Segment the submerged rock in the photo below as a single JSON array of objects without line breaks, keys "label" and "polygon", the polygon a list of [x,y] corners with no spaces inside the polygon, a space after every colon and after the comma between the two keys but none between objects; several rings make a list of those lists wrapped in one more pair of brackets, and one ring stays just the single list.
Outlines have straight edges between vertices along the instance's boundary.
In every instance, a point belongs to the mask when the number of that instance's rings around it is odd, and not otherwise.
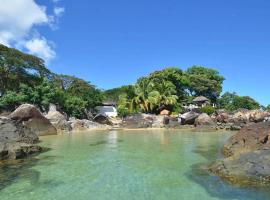
[{"label": "submerged rock", "polygon": [[24,104],[20,106],[14,111],[14,112],[9,115],[9,119],[10,118],[19,122],[23,123],[24,126],[27,127],[40,136],[47,135],[52,135],[57,134],[56,128],[52,125],[48,119],[44,117],[41,113],[35,106],[28,104]]}]

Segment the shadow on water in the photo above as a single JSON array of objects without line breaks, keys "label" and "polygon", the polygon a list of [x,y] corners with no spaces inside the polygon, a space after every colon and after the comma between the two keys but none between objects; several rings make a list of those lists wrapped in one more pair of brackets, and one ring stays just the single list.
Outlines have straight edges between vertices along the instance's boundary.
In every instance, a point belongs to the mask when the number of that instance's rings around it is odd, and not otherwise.
[{"label": "shadow on water", "polygon": [[196,164],[192,166],[190,171],[185,174],[191,180],[202,187],[207,191],[210,196],[221,199],[228,200],[236,199],[239,200],[263,200],[270,199],[270,193],[269,188],[263,187],[244,187],[231,185],[223,181],[218,177],[210,174],[207,170],[207,166],[216,159],[220,158],[221,154],[216,150],[221,148],[217,146],[207,148],[199,147],[193,152],[207,159],[207,162],[203,163]]},{"label": "shadow on water", "polygon": [[[41,184],[40,179],[41,173],[33,168],[34,166],[39,165],[48,166],[53,164],[54,162],[55,157],[53,156],[44,156],[40,159],[31,156],[25,159],[20,159],[18,160],[1,162],[0,165],[0,191],[13,184],[20,180],[25,179],[29,181],[30,185],[35,186]],[[53,183],[48,183],[51,184]]]}]

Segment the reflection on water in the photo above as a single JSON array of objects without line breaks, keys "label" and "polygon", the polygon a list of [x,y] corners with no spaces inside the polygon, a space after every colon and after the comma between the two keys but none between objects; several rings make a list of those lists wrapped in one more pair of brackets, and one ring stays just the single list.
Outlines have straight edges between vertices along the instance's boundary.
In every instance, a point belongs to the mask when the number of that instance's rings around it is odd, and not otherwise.
[{"label": "reflection on water", "polygon": [[206,165],[220,156],[219,149],[229,135],[217,133],[205,133],[183,132],[175,130],[121,131],[100,131],[88,133],[75,133],[70,135],[43,137],[43,145],[51,148],[52,150],[33,158],[8,163],[0,166],[0,200],[16,199],[25,200],[33,199],[46,200],[51,199],[82,200],[87,199],[104,200],[124,200],[128,199],[141,200],[168,200],[196,200],[236,200],[261,200],[270,199],[270,193],[264,189],[234,187],[222,182],[219,178],[212,176],[204,169]]}]

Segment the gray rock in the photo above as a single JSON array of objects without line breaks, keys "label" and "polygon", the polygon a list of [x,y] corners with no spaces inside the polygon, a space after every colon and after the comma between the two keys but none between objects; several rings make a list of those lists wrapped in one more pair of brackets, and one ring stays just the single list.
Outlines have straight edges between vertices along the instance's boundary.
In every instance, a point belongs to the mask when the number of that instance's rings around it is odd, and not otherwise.
[{"label": "gray rock", "polygon": [[40,136],[45,135],[53,135],[57,134],[57,132],[55,128],[50,122],[47,118],[45,118],[35,106],[28,104],[24,104],[20,106],[17,109],[9,115],[9,119],[10,118],[19,122],[22,122],[25,127],[27,127]]},{"label": "gray rock", "polygon": [[181,115],[180,116],[182,125],[194,125],[195,121],[199,116],[201,114],[192,111],[191,112],[185,113]]},{"label": "gray rock", "polygon": [[61,113],[58,111],[54,110],[50,110],[46,116],[45,116],[57,130],[58,132],[65,131],[71,131],[72,129],[71,125],[67,120],[66,116]]},{"label": "gray rock", "polygon": [[195,125],[198,126],[214,126],[215,124],[215,123],[211,117],[205,113],[203,113],[199,115],[198,118],[195,119]]},{"label": "gray rock", "polygon": [[34,144],[38,142],[38,137],[34,132],[27,128],[17,121],[12,120],[8,118],[2,117],[0,117],[0,160],[11,159],[17,159],[22,158],[34,153],[40,152],[45,149],[41,147]]}]

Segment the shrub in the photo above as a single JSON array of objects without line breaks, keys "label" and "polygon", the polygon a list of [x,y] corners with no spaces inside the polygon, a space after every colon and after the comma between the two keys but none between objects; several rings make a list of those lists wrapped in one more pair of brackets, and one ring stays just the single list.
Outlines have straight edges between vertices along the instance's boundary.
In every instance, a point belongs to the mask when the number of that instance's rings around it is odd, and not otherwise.
[{"label": "shrub", "polygon": [[213,114],[216,110],[214,107],[210,106],[207,106],[203,107],[199,110],[203,113],[205,113],[209,115]]}]

